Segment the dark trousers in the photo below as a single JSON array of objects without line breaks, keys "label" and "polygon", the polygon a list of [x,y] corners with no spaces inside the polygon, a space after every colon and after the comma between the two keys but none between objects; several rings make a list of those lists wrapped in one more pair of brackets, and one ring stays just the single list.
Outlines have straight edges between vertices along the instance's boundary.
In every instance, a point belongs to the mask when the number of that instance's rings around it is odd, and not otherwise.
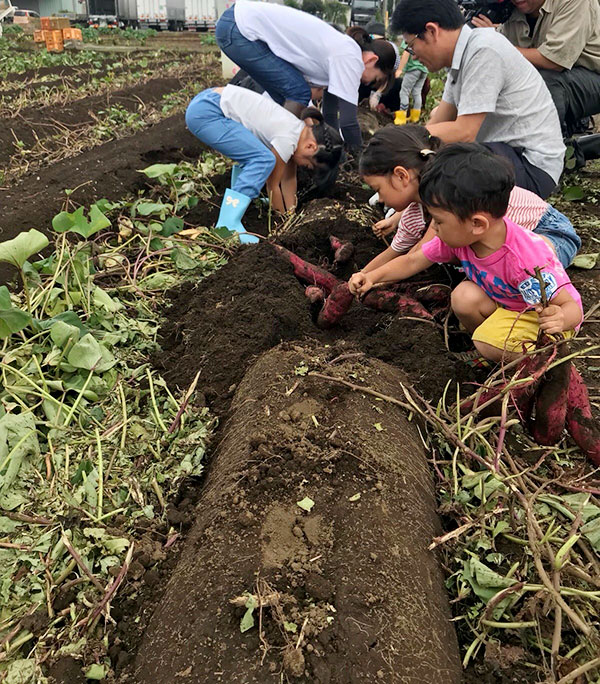
[{"label": "dark trousers", "polygon": [[533,192],[545,200],[554,190],[557,185],[552,178],[543,170],[533,165],[524,157],[522,148],[515,148],[505,143],[495,142],[488,142],[482,144],[494,153],[509,160],[514,168],[516,181],[516,185]]},{"label": "dark trousers", "polygon": [[575,66],[571,70],[557,71],[543,69],[539,70],[550,92],[556,106],[564,136],[569,137],[574,133],[577,122],[586,117],[600,113],[600,74],[580,66]]}]

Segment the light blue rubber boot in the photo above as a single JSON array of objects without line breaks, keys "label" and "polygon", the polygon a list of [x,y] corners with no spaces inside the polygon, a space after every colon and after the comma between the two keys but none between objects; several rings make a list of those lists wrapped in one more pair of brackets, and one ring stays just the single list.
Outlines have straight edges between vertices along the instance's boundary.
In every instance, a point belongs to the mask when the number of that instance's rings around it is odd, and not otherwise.
[{"label": "light blue rubber boot", "polygon": [[219,216],[216,223],[216,227],[224,227],[239,234],[239,239],[242,244],[252,244],[260,242],[258,237],[247,234],[241,222],[241,220],[252,198],[228,188],[225,193],[221,206]]}]

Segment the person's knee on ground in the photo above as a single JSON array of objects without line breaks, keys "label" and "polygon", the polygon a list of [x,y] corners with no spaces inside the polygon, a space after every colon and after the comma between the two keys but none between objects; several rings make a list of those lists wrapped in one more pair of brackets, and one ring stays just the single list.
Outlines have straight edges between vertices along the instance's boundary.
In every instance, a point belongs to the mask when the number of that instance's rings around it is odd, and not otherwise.
[{"label": "person's knee on ground", "polygon": [[451,298],[451,306],[452,310],[467,331],[472,334],[481,323],[496,310],[497,306],[485,293],[482,289],[470,281],[463,281],[452,291]]}]

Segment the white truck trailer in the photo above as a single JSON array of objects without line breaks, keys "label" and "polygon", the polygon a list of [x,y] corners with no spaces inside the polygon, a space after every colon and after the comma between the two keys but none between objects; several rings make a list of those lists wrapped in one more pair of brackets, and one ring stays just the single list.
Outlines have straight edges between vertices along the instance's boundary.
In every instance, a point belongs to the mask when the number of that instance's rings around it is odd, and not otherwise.
[{"label": "white truck trailer", "polygon": [[145,29],[149,28],[174,31],[183,30],[185,23],[185,0],[87,0],[88,10],[88,23],[96,25],[122,25]]}]

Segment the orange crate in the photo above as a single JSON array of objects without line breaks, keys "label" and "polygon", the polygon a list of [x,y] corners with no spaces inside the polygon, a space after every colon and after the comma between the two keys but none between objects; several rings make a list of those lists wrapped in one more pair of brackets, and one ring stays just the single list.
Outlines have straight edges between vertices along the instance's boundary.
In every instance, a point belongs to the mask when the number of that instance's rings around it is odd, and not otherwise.
[{"label": "orange crate", "polygon": [[80,29],[76,28],[62,28],[63,41],[82,41],[82,33]]},{"label": "orange crate", "polygon": [[48,27],[52,30],[60,30],[70,28],[70,21],[68,18],[58,17],[49,17],[50,26]]},{"label": "orange crate", "polygon": [[44,30],[51,30],[50,21],[51,17],[41,17],[41,29]]},{"label": "orange crate", "polygon": [[62,34],[62,31],[58,30],[46,31],[46,47],[48,51],[55,52],[61,52],[64,50],[64,46]]},{"label": "orange crate", "polygon": [[34,42],[45,42],[46,36],[45,38],[46,31],[44,30],[35,30],[34,33]]}]

